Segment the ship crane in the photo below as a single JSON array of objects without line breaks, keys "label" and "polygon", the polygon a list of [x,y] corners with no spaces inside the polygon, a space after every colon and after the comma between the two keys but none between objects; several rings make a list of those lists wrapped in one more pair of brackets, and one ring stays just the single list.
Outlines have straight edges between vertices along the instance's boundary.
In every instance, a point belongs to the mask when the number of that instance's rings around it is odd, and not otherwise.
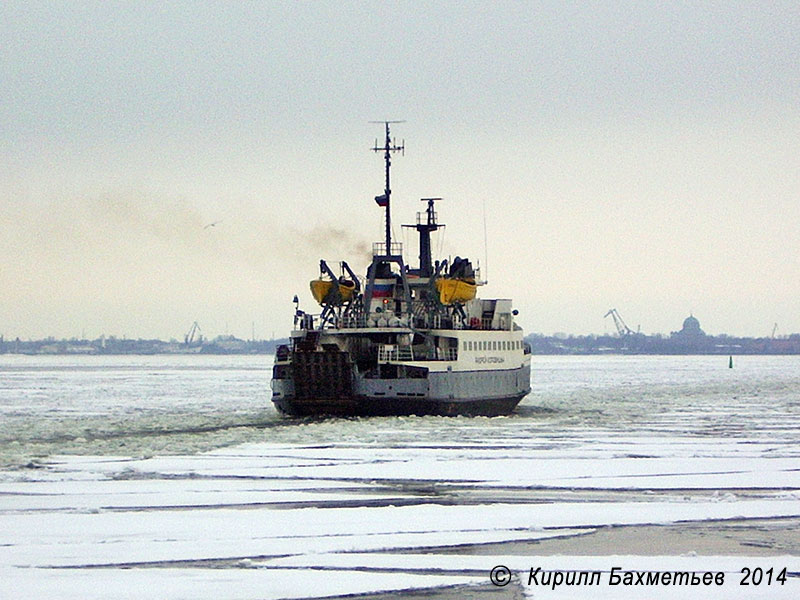
[{"label": "ship crane", "polygon": [[604,318],[611,316],[613,320],[618,333],[620,337],[624,337],[632,335],[635,335],[636,332],[629,328],[615,308],[611,308],[604,316]]}]

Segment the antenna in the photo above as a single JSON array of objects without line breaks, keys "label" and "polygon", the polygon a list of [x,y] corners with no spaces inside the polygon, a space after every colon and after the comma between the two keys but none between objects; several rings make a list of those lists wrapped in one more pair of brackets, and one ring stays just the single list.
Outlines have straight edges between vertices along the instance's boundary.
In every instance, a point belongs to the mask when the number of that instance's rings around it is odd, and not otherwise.
[{"label": "antenna", "polygon": [[398,120],[386,120],[384,121],[369,121],[372,123],[381,123],[385,125],[385,142],[383,147],[379,147],[377,141],[372,149],[375,152],[384,151],[385,169],[385,186],[384,195],[374,198],[379,205],[385,207],[385,219],[386,223],[385,230],[386,254],[391,254],[391,228],[390,197],[391,193],[390,180],[391,153],[400,151],[404,154],[404,140],[398,145],[390,136],[390,124],[403,123],[406,121]]},{"label": "antenna", "polygon": [[483,202],[483,218],[484,240],[484,252],[485,256],[484,265],[483,280],[485,284],[488,283],[488,242],[487,231],[486,208],[486,202],[484,197]]}]

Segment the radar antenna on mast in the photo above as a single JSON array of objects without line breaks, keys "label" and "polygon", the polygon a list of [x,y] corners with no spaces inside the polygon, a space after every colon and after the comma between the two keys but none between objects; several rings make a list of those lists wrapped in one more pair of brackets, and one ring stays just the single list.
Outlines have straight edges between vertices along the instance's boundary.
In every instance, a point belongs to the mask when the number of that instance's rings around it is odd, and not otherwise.
[{"label": "radar antenna on mast", "polygon": [[378,146],[377,138],[372,149],[375,152],[384,151],[385,167],[385,187],[384,194],[375,198],[379,205],[385,208],[385,233],[386,253],[391,255],[391,224],[390,201],[391,190],[390,185],[390,176],[391,152],[400,152],[404,154],[404,140],[398,145],[390,136],[390,124],[402,123],[406,121],[399,120],[387,121],[371,121],[371,123],[380,123],[385,125],[385,141],[383,146]]}]

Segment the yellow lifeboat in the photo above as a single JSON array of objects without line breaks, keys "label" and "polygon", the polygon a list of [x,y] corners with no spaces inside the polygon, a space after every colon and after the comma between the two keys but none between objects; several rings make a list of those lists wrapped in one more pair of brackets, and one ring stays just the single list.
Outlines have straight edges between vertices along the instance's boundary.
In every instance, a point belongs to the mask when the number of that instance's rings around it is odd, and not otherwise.
[{"label": "yellow lifeboat", "polygon": [[334,282],[328,279],[320,279],[311,280],[310,287],[314,299],[321,305],[340,304],[350,301],[353,297],[356,287],[355,282],[348,280],[338,280],[339,298],[330,298],[329,295]]},{"label": "yellow lifeboat", "polygon": [[439,278],[434,282],[439,293],[440,302],[445,305],[457,303],[464,303],[474,299],[476,295],[477,287],[474,281],[470,281],[456,278]]}]

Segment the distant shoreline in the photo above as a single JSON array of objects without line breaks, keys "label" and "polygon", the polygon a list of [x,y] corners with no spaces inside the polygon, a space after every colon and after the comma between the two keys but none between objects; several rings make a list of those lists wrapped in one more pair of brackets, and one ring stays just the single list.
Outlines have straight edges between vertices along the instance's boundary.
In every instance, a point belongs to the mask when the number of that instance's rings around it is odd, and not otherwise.
[{"label": "distant shoreline", "polygon": [[[648,336],[636,333],[628,335],[610,335],[546,336],[539,334],[530,334],[524,338],[534,355],[601,355],[606,354],[631,355],[800,355],[800,333],[776,338],[759,338],[701,335],[689,336],[677,334]],[[5,339],[0,336],[0,354],[43,355],[173,355],[201,354],[210,355],[273,355],[279,345],[290,343],[288,338],[268,340],[243,340],[230,336],[220,336],[214,339],[188,343],[155,339],[129,339],[103,336],[94,340],[72,338],[59,340],[52,338],[37,340]]]},{"label": "distant shoreline", "polygon": [[650,336],[638,333],[618,336],[605,335],[565,336],[539,336],[535,334],[526,337],[525,341],[531,345],[532,353],[538,355],[561,355],[566,354],[589,355],[607,354],[668,355],[795,355],[800,354],[800,334],[794,334],[777,338],[766,337],[760,338],[736,337],[725,335],[712,336],[701,333],[694,335],[687,335],[681,332],[675,332],[668,336],[660,335]]},{"label": "distant shoreline", "polygon": [[200,354],[215,355],[238,354],[273,354],[278,345],[288,343],[288,339],[264,340],[241,340],[232,336],[220,336],[211,340],[201,340],[189,343],[182,343],[175,340],[165,341],[157,339],[129,339],[103,336],[93,340],[72,338],[62,339],[49,338],[38,340],[9,340],[0,338],[0,354],[45,355],[179,355]]}]

